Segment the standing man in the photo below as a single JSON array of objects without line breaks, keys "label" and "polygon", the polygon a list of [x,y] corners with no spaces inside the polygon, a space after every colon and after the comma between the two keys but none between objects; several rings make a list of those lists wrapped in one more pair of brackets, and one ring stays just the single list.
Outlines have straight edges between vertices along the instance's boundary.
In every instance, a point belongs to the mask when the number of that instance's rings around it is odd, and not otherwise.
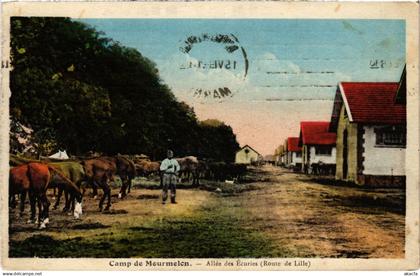
[{"label": "standing man", "polygon": [[171,192],[171,203],[176,204],[175,198],[176,196],[176,180],[177,182],[176,176],[180,169],[179,163],[174,159],[173,158],[173,151],[168,149],[167,154],[167,158],[162,161],[160,168],[160,170],[163,174],[163,183],[162,200],[162,204],[165,204],[166,202],[168,192],[168,188],[170,188]]}]

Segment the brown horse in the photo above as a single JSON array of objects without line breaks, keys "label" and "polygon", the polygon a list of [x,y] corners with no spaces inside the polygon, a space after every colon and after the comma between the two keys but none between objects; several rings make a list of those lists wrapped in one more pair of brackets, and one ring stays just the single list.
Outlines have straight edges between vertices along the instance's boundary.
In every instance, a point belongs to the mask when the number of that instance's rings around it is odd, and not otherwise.
[{"label": "brown horse", "polygon": [[102,211],[103,209],[103,204],[106,198],[108,199],[107,204],[105,210],[109,210],[111,203],[111,190],[109,185],[109,181],[114,181],[114,176],[116,172],[116,166],[111,162],[107,160],[100,158],[95,158],[82,161],[82,164],[84,167],[88,184],[92,186],[93,192],[93,196],[96,197],[97,195],[97,188],[100,187],[103,191],[103,195],[100,201],[99,206],[99,210]]},{"label": "brown horse", "polygon": [[46,195],[47,190],[52,176],[58,176],[62,178],[65,183],[66,181],[68,190],[75,195],[78,202],[76,203],[77,217],[81,214],[81,193],[77,186],[56,169],[46,164],[38,163],[30,163],[28,164],[24,164],[10,170],[9,189],[11,191],[11,195],[17,192],[21,192],[21,213],[23,213],[26,193],[29,193],[29,196],[31,208],[31,221],[35,221],[36,209],[36,203],[38,203],[38,221],[41,229],[46,227],[49,222],[49,206],[50,204]]},{"label": "brown horse", "polygon": [[148,160],[140,160],[135,163],[136,169],[137,174],[146,177],[155,174],[159,174],[160,170],[160,162],[156,162]]},{"label": "brown horse", "polygon": [[[109,157],[105,156],[97,158],[108,162],[110,162],[116,169],[116,174],[121,178],[122,184],[118,197],[120,198],[124,198],[128,192],[129,194],[131,190],[132,180],[136,175],[136,170],[134,162],[133,162],[129,159],[128,158],[118,154],[117,156],[111,157]],[[128,191],[127,193],[127,189],[128,187]]]},{"label": "brown horse", "polygon": [[26,198],[27,192],[30,187],[30,182],[28,176],[28,165],[24,164],[10,169],[9,184],[9,206],[15,209],[16,203],[15,194],[19,194],[21,199],[20,204],[20,216],[22,216],[24,211],[24,205]]},{"label": "brown horse", "polygon": [[185,179],[189,182],[191,175],[192,177],[192,185],[196,187],[197,186],[199,185],[199,178],[201,165],[197,157],[193,156],[185,156],[187,157],[180,158],[176,158],[180,166],[180,179],[184,178]]}]

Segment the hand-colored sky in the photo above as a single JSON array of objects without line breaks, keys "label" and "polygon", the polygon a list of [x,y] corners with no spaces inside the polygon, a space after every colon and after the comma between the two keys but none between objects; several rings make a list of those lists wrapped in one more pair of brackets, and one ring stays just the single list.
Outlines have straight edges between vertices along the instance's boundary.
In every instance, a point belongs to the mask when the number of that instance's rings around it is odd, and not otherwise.
[{"label": "hand-colored sky", "polygon": [[[200,119],[217,118],[231,125],[241,145],[248,144],[264,155],[273,153],[275,148],[289,136],[299,136],[299,122],[303,120],[329,120],[337,83],[341,81],[398,81],[405,62],[405,23],[400,20],[307,20],[245,19],[239,20],[207,19],[85,19],[81,21],[93,26],[107,36],[126,46],[138,49],[142,54],[155,62],[159,70],[162,81],[170,87],[178,99],[186,102],[192,106]],[[197,90],[213,92],[215,89],[228,87],[232,94],[223,98],[216,97],[213,93],[207,96],[197,94]],[[212,41],[217,35],[225,35],[232,39],[236,38],[239,42],[234,44],[225,44]],[[185,53],[186,39],[192,36],[201,38],[202,42],[193,44],[191,50]],[[224,46],[238,45],[238,49],[229,54]],[[249,68],[245,77],[245,58],[241,46],[245,52]],[[208,68],[216,60],[221,68]],[[229,61],[231,66],[225,67]],[[199,61],[201,66],[197,68]]]}]

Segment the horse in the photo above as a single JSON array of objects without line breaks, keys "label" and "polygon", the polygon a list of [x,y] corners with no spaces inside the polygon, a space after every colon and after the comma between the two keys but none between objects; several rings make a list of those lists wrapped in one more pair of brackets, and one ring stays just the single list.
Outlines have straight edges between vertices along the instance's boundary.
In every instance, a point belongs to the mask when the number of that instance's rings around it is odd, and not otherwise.
[{"label": "horse", "polygon": [[199,160],[194,156],[185,156],[187,157],[180,158],[176,158],[176,159],[180,166],[180,180],[182,180],[182,176],[187,179],[188,183],[190,179],[190,176],[192,176],[192,186],[197,187],[199,184],[199,165],[200,167]]},{"label": "horse", "polygon": [[27,164],[24,164],[10,169],[9,184],[9,206],[15,209],[16,203],[15,195],[20,193],[20,200],[21,198],[20,207],[20,216],[23,216],[24,209],[24,205],[26,198],[27,192],[30,187],[30,182],[28,176],[28,168]]},{"label": "horse", "polygon": [[141,175],[142,176],[147,177],[154,174],[159,174],[160,172],[160,162],[153,161],[147,160],[141,160],[136,162],[135,163],[135,164],[137,175]]},{"label": "horse", "polygon": [[[136,175],[136,168],[134,162],[129,159],[128,158],[118,154],[117,156],[111,157],[109,157],[105,156],[97,158],[99,159],[110,162],[116,169],[116,174],[120,177],[122,181],[122,185],[119,193],[118,198],[124,198],[131,190],[132,180]],[[127,189],[128,187],[128,191],[127,193]]]},{"label": "horse", "polygon": [[232,179],[232,180],[237,182],[238,183],[242,181],[242,178],[245,174],[247,170],[247,165],[245,164],[240,164],[220,162],[213,162],[208,164],[209,169],[208,171],[208,175],[207,177],[213,180],[218,181],[224,181],[227,179]]},{"label": "horse", "polygon": [[81,215],[82,211],[81,203],[82,197],[81,193],[77,186],[56,169],[46,164],[38,163],[31,163],[27,164],[23,164],[10,170],[9,187],[11,194],[16,193],[17,191],[21,193],[21,214],[23,213],[26,193],[29,193],[29,196],[31,208],[31,214],[30,221],[34,221],[36,213],[36,203],[38,203],[38,218],[39,228],[43,230],[49,222],[49,206],[50,204],[46,195],[46,192],[50,183],[52,176],[59,176],[66,184],[66,188],[76,197],[77,201],[74,215],[76,219]]},{"label": "horse", "polygon": [[[49,165],[57,169],[65,176],[69,179],[80,189],[82,189],[82,195],[85,191],[85,187],[81,184],[87,180],[86,175],[84,168],[80,163],[72,161],[67,161],[63,162],[59,162],[49,163]],[[61,197],[64,191],[65,197],[65,206],[63,212],[69,211],[71,203],[71,210],[74,211],[75,204],[75,200],[74,196],[69,197],[69,193],[65,185],[60,177],[52,178],[50,186],[58,187],[58,195],[55,203],[53,209],[57,209],[59,205]]]},{"label": "horse", "polygon": [[93,190],[93,196],[96,197],[97,195],[97,186],[101,187],[103,191],[103,195],[100,201],[99,206],[99,210],[102,211],[105,198],[108,198],[107,205],[105,210],[109,210],[111,203],[111,190],[109,186],[109,181],[114,181],[114,176],[116,172],[116,168],[115,164],[107,160],[100,158],[96,158],[92,159],[84,160],[80,163],[83,165],[88,183],[90,184]]}]

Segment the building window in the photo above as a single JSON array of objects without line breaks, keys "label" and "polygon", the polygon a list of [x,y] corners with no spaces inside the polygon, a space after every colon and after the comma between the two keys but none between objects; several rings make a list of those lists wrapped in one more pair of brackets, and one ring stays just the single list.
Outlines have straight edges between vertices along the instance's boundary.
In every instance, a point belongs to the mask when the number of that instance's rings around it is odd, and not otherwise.
[{"label": "building window", "polygon": [[330,147],[321,146],[317,146],[316,148],[315,146],[315,151],[316,155],[326,155],[330,156],[332,153],[332,148]]},{"label": "building window", "polygon": [[303,152],[300,151],[296,152],[296,156],[297,158],[301,158],[302,157],[302,153]]},{"label": "building window", "polygon": [[406,145],[406,127],[404,126],[388,126],[384,127],[379,127],[375,128],[376,138],[376,146],[386,146],[405,147]]}]

